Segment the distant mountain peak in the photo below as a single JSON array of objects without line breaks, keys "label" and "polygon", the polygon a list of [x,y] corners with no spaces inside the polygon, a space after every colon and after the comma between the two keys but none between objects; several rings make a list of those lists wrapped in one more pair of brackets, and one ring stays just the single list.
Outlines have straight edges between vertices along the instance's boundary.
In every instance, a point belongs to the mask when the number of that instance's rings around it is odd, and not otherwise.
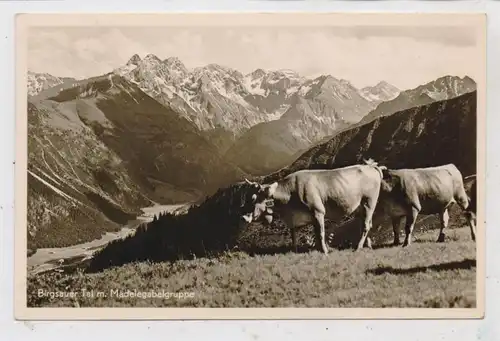
[{"label": "distant mountain peak", "polygon": [[161,62],[161,60],[155,55],[150,53],[146,55],[143,61],[148,61]]},{"label": "distant mountain peak", "polygon": [[296,71],[289,69],[279,69],[276,71],[284,75],[294,77],[299,77],[299,75]]},{"label": "distant mountain peak", "polygon": [[463,80],[469,82],[471,82],[475,84],[477,82],[473,81],[475,80],[473,79],[467,75],[463,77]]},{"label": "distant mountain peak", "polygon": [[266,71],[264,69],[260,68],[259,68],[255,70],[250,74],[262,74],[262,75],[266,73]]},{"label": "distant mountain peak", "polygon": [[169,63],[182,63],[180,59],[179,58],[175,56],[173,56],[166,58],[164,61],[164,62]]},{"label": "distant mountain peak", "polygon": [[391,88],[397,91],[399,91],[399,89],[393,85],[384,80],[383,80],[379,82],[373,87],[378,88]]},{"label": "distant mountain peak", "polygon": [[188,73],[188,70],[184,64],[178,57],[170,57],[166,59],[162,62],[172,71],[176,71],[174,72],[181,74],[179,75],[184,75]]},{"label": "distant mountain peak", "polygon": [[360,90],[360,94],[368,100],[375,103],[379,103],[391,100],[397,97],[401,91],[396,87],[384,80],[378,82],[375,86],[366,86]]},{"label": "distant mountain peak", "polygon": [[138,54],[134,54],[129,60],[126,64],[127,65],[135,65],[137,66],[141,61],[141,59],[139,55]]},{"label": "distant mountain peak", "polygon": [[184,63],[177,57],[173,56],[164,60],[163,62],[168,65],[174,65],[179,66],[183,68],[185,68],[185,67]]},{"label": "distant mountain peak", "polygon": [[246,75],[246,77],[250,77],[251,79],[255,79],[263,77],[266,75],[266,71],[264,69],[260,68],[259,68]]}]

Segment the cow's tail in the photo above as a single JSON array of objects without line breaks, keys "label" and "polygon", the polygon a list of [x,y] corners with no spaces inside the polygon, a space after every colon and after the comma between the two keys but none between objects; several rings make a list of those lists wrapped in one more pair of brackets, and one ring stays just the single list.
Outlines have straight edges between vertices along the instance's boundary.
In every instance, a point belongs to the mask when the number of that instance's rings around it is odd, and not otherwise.
[{"label": "cow's tail", "polygon": [[467,210],[469,203],[468,197],[462,185],[457,191],[455,199],[457,203],[463,210]]},{"label": "cow's tail", "polygon": [[384,171],[387,171],[388,169],[387,167],[382,165],[383,166],[378,166],[376,167],[380,174],[382,179],[384,178]]},{"label": "cow's tail", "polygon": [[378,165],[378,163],[372,159],[371,158],[369,159],[363,159],[363,162],[367,165],[374,167],[379,173],[382,179],[383,177],[384,179],[384,174],[383,172],[387,170],[387,167],[382,165]]}]

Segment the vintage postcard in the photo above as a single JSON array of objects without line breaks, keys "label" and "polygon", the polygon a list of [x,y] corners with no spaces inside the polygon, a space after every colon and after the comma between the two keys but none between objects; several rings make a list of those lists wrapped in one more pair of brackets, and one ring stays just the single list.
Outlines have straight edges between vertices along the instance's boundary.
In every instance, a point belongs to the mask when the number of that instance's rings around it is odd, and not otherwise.
[{"label": "vintage postcard", "polygon": [[19,14],[16,19],[16,67],[17,105],[15,313],[17,319],[244,319],[406,318],[480,318],[484,316],[485,238],[485,136],[486,14],[229,13],[225,14]]}]

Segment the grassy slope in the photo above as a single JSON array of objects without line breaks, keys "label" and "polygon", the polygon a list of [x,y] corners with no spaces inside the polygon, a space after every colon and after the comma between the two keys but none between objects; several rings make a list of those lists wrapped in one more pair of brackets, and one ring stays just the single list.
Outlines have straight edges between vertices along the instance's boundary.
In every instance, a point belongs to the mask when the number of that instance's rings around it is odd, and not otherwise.
[{"label": "grassy slope", "polygon": [[[315,251],[310,253],[265,255],[251,257],[243,253],[226,253],[217,258],[157,263],[132,263],[93,274],[69,274],[50,273],[28,279],[28,306],[76,306],[75,300],[70,298],[54,299],[37,297],[37,290],[64,291],[70,290],[79,292],[84,289],[107,293],[107,297],[95,298],[76,298],[79,306],[115,307],[120,306],[193,306],[216,307],[305,307],[475,307],[475,244],[471,242],[467,228],[460,228],[449,232],[449,241],[444,244],[434,242],[435,231],[418,234],[414,244],[409,248],[394,247],[371,250],[365,249],[358,253],[347,250],[333,250],[327,257]],[[110,289],[143,291],[195,292],[195,297],[186,299],[134,298],[120,298],[112,295]]]}]

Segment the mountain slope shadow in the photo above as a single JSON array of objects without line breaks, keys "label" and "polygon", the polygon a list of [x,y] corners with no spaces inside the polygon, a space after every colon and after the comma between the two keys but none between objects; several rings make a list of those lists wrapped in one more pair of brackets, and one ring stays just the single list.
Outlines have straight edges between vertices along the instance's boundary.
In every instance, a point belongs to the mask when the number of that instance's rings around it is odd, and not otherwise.
[{"label": "mountain slope shadow", "polygon": [[431,271],[445,271],[459,269],[470,269],[476,266],[476,260],[466,259],[462,261],[456,261],[438,264],[427,266],[422,266],[410,268],[402,268],[384,267],[366,270],[366,274],[370,274],[378,275],[389,274],[399,275],[404,274],[414,274],[422,272]]}]

